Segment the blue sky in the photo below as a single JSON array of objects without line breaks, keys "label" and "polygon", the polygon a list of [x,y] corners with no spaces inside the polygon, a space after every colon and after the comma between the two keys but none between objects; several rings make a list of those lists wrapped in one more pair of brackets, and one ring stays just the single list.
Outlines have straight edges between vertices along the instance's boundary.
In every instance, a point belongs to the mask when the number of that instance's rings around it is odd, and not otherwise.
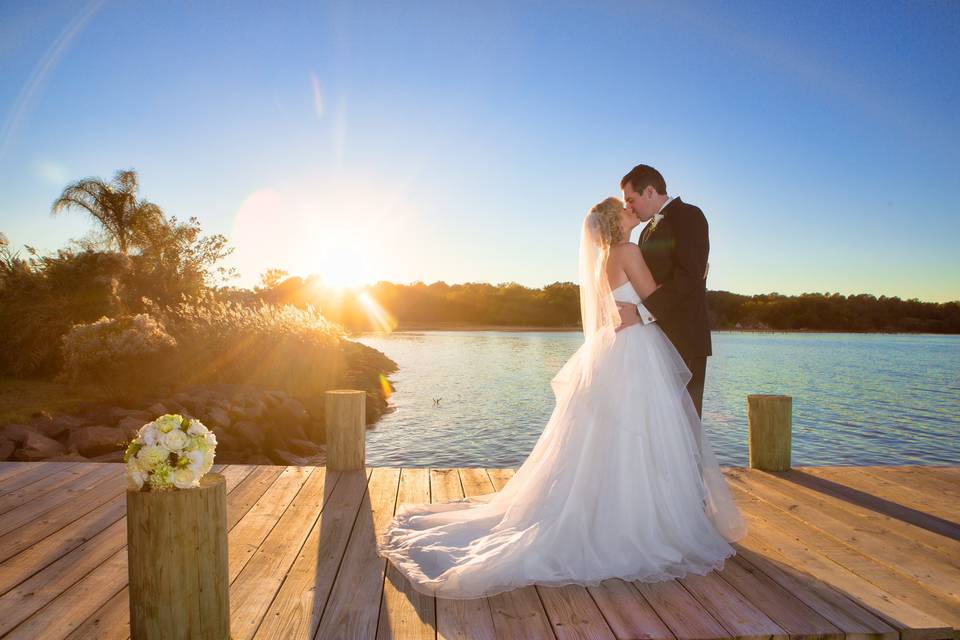
[{"label": "blue sky", "polygon": [[49,206],[68,182],[87,175],[108,178],[119,168],[135,168],[141,176],[141,195],[181,218],[197,215],[206,230],[230,237],[241,285],[252,285],[268,266],[298,274],[319,273],[331,281],[516,281],[533,287],[576,278],[576,246],[581,218],[593,203],[618,192],[618,180],[634,163],[649,163],[665,173],[669,192],[703,208],[711,225],[710,288],[744,293],[861,292],[940,301],[960,300],[960,2],[428,2],[406,3],[75,2],[19,3],[0,0],[0,230],[14,243],[52,250],[87,232],[90,223],[79,213],[50,217]]}]

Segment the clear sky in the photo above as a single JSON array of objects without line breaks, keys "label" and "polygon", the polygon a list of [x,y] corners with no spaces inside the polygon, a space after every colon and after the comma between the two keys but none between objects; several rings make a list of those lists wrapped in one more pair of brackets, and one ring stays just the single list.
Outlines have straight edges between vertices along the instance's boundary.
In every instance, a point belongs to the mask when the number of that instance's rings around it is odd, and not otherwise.
[{"label": "clear sky", "polygon": [[236,248],[231,260],[249,286],[270,266],[301,275],[317,272],[332,282],[376,281],[518,282],[531,286],[576,279],[578,225],[591,204],[618,192],[619,178],[640,161],[662,170],[670,193],[702,207],[711,225],[710,288],[746,293],[863,292],[937,301],[960,300],[960,1],[634,2],[228,2],[0,2],[0,230],[14,243],[52,251],[91,226],[79,212],[51,218],[49,207],[68,181],[134,167],[141,177],[141,195],[182,219],[196,215],[206,231],[226,234]]}]

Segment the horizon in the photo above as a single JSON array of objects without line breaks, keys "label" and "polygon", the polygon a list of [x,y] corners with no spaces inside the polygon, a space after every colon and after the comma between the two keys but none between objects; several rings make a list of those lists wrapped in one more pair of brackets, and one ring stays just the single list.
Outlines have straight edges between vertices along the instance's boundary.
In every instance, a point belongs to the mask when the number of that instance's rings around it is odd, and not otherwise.
[{"label": "horizon", "polygon": [[576,246],[581,218],[593,203],[619,192],[619,179],[636,163],[652,164],[665,175],[669,193],[703,208],[711,226],[710,289],[746,295],[863,294],[938,302],[960,302],[960,256],[953,245],[959,236],[960,154],[960,78],[949,70],[960,66],[960,4],[885,2],[875,5],[776,5],[702,2],[590,5],[495,2],[485,6],[376,6],[334,2],[275,11],[247,3],[230,6],[131,6],[98,0],[0,8],[0,228],[15,249],[29,244],[46,254],[87,233],[92,224],[76,211],[52,217],[49,207],[67,184],[90,175],[109,181],[118,169],[137,169],[141,196],[182,220],[196,215],[206,234],[223,233],[236,252],[224,262],[242,275],[226,285],[253,287],[269,267],[306,279],[313,272],[331,284],[513,282],[536,290],[555,282],[576,282]]}]

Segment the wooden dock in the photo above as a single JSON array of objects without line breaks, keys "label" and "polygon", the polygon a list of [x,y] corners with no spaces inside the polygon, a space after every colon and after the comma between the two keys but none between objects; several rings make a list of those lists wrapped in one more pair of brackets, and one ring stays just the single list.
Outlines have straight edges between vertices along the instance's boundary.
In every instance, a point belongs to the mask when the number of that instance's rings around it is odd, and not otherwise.
[{"label": "wooden dock", "polygon": [[[800,467],[778,474],[732,467],[724,471],[751,529],[722,572],[653,584],[608,580],[598,587],[527,587],[481,600],[438,600],[420,595],[374,551],[375,533],[390,520],[398,504],[442,501],[499,490],[512,474],[512,469],[430,469],[377,467],[355,472],[329,472],[323,467],[219,466],[228,483],[229,566],[233,638],[522,638],[823,638],[960,638],[960,467]],[[129,636],[124,481],[122,465],[66,462],[30,463],[0,463],[0,638],[125,638]]]}]

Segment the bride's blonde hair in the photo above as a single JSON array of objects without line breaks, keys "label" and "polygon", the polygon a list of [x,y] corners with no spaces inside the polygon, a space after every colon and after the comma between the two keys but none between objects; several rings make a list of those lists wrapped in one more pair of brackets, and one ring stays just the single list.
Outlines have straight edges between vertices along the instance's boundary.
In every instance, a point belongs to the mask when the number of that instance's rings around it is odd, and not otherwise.
[{"label": "bride's blonde hair", "polygon": [[608,197],[591,208],[589,214],[591,225],[597,233],[596,239],[603,245],[608,247],[624,240],[623,229],[620,220],[620,212],[624,207],[622,201],[615,197]]}]

